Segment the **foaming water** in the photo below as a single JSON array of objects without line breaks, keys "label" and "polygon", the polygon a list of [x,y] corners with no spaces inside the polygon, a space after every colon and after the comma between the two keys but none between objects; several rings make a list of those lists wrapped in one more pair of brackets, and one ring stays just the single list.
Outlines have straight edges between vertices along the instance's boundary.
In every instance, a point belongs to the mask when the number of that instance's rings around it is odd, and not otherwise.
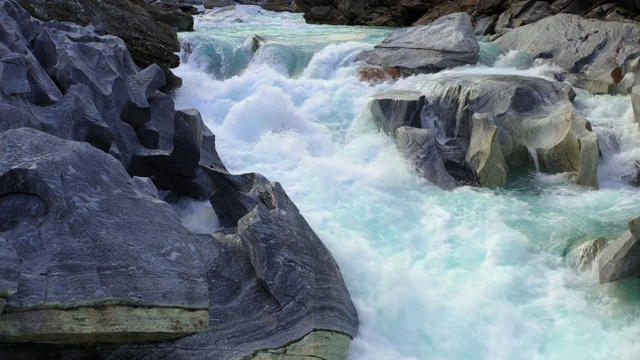
[{"label": "foaming water", "polygon": [[[569,248],[596,237],[613,238],[624,231],[627,219],[640,214],[639,190],[622,183],[626,165],[637,157],[639,133],[630,113],[628,97],[592,97],[579,92],[576,105],[599,134],[609,128],[617,144],[607,151],[600,169],[600,191],[572,185],[566,175],[520,174],[512,177],[507,189],[481,189],[466,187],[446,192],[418,177],[395,149],[394,142],[371,125],[362,109],[369,95],[392,89],[414,89],[431,76],[506,74],[552,78],[554,68],[537,66],[520,53],[497,53],[493,62],[450,70],[434,75],[422,75],[372,86],[358,80],[353,62],[358,51],[372,46],[389,33],[389,29],[305,25],[299,14],[260,14],[252,7],[243,14],[224,14],[224,20],[205,16],[197,21],[195,34],[181,34],[181,41],[192,46],[184,64],[176,71],[185,83],[175,96],[178,107],[197,107],[216,136],[217,148],[227,167],[233,172],[259,172],[282,185],[335,256],[356,305],[361,322],[360,334],[352,344],[350,359],[640,359],[640,284],[635,280],[599,286],[595,269],[577,270],[564,258]],[[310,54],[308,59],[296,64],[246,56],[241,62],[225,61],[234,71],[223,74],[215,71],[208,54],[224,51],[225,44],[241,52],[247,39],[256,34],[293,54]]]}]

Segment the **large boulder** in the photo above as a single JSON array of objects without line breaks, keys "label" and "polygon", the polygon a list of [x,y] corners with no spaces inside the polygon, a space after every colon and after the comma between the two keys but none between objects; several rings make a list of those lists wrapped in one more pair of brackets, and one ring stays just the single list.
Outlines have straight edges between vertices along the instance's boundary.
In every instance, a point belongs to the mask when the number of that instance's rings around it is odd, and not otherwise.
[{"label": "large boulder", "polygon": [[[222,217],[230,227],[214,234],[212,238],[203,235],[195,248],[202,256],[211,277],[209,296],[211,317],[208,331],[173,342],[153,346],[129,346],[101,350],[104,359],[134,358],[139,359],[247,359],[254,355],[261,360],[265,355],[257,355],[257,350],[285,348],[267,352],[276,354],[285,350],[294,339],[301,339],[301,343],[314,344],[315,350],[302,354],[312,359],[323,354],[316,352],[327,347],[342,351],[342,355],[330,359],[343,359],[351,337],[357,335],[357,316],[339,271],[329,252],[309,226],[279,184],[270,182],[259,174],[224,175],[228,187],[223,192],[236,191],[227,198],[231,203],[212,202],[217,214],[227,214]],[[231,216],[241,216],[233,224]],[[295,351],[305,351],[294,345]],[[238,211],[230,216],[229,211]]]},{"label": "large boulder", "polygon": [[399,30],[390,35],[372,50],[364,51],[358,56],[358,60],[363,61],[371,65],[395,68],[408,74],[436,72],[445,69],[463,65],[474,64],[479,60],[479,45],[474,34],[474,28],[467,13],[457,13],[439,19],[429,25]]},{"label": "large boulder", "polygon": [[[574,85],[594,93],[615,93],[618,82],[627,74],[620,73],[618,56],[621,49],[627,46],[637,45],[640,34],[640,26],[631,23],[609,22],[587,19],[577,15],[559,14],[512,30],[496,40],[497,44],[506,50],[517,50],[524,51],[541,61],[548,62],[560,67],[566,71],[565,78]],[[630,56],[637,57],[640,52],[637,48]]]},{"label": "large boulder", "polygon": [[109,34],[116,36],[124,40],[135,62],[143,68],[155,63],[164,71],[167,79],[167,86],[164,90],[170,90],[180,86],[181,80],[171,73],[169,69],[179,66],[179,57],[173,53],[181,50],[175,32],[169,25],[155,21],[146,9],[128,0],[110,0],[106,1],[94,0],[45,0],[39,1],[15,0],[22,6],[29,11],[32,16],[41,20],[48,21],[55,20],[79,24],[84,26],[90,23],[99,26]]},{"label": "large boulder", "polygon": [[205,330],[209,319],[208,287],[205,278],[205,268],[195,247],[196,237],[183,226],[170,206],[149,195],[144,187],[132,179],[116,159],[88,144],[64,140],[30,128],[21,128],[0,133],[0,203],[3,209],[0,227],[6,244],[16,252],[18,261],[14,268],[18,274],[18,290],[6,298],[7,305],[0,319],[0,342],[29,342],[68,343],[153,341],[174,339]]},{"label": "large boulder", "polygon": [[637,238],[633,236],[631,232],[627,231],[617,239],[607,246],[602,251],[598,262],[599,270],[599,282],[602,284],[640,275],[640,242]]},{"label": "large boulder", "polygon": [[604,248],[600,256],[598,264],[599,268],[599,279],[600,283],[607,283],[631,277],[640,276],[640,239],[640,216],[629,221],[628,225],[629,231],[626,232],[610,244]]},{"label": "large boulder", "polygon": [[[165,74],[155,63],[141,71],[132,59],[126,45],[121,39],[111,36],[92,26],[84,27],[55,21],[46,23],[30,18],[28,13],[11,1],[2,1],[0,5],[0,29],[8,35],[0,45],[0,90],[4,96],[0,109],[0,115],[5,119],[0,126],[0,130],[29,126],[65,139],[87,142],[117,158],[132,176],[152,177],[161,190],[168,190],[179,196],[208,199],[212,193],[211,185],[200,185],[205,180],[200,167],[224,168],[215,152],[214,138],[196,111],[175,111],[172,98],[158,90],[165,85]],[[99,63],[103,66],[87,65]]]},{"label": "large boulder", "polygon": [[[423,81],[419,87],[420,93],[399,93],[395,92],[379,94],[369,100],[367,106],[370,115],[379,127],[392,135],[402,126],[411,126],[432,130],[437,152],[447,171],[458,183],[473,184],[477,182],[484,186],[505,186],[510,168],[529,167],[534,170],[549,173],[571,172],[577,184],[597,187],[598,144],[596,134],[591,131],[589,123],[577,113],[570,101],[573,95],[571,88],[566,85],[537,78],[491,75],[468,77],[449,75]],[[407,144],[421,144],[408,147],[414,151],[424,151],[419,155],[414,153],[411,158],[421,159],[416,165],[424,170],[429,167],[420,163],[425,159],[433,159],[433,146],[422,140],[403,141],[400,149],[407,148]],[[437,171],[426,178],[443,178]],[[441,169],[440,165],[432,163],[431,167]],[[435,183],[447,187],[447,181]]]},{"label": "large boulder", "polygon": [[[165,81],[164,73],[155,63],[141,71],[132,59],[123,41],[94,27],[35,20],[12,0],[0,0],[0,145],[0,275],[0,358],[22,359],[49,358],[239,359],[253,356],[257,358],[290,351],[312,357],[331,355],[344,358],[351,338],[357,335],[357,315],[335,261],[278,183],[272,183],[258,174],[231,175],[215,151],[215,138],[196,110],[176,110],[170,97],[158,91]],[[225,229],[213,235],[195,235],[184,227],[166,200],[177,200],[184,196],[211,202]],[[134,342],[145,346],[122,346]],[[196,333],[176,342],[166,342]]]}]

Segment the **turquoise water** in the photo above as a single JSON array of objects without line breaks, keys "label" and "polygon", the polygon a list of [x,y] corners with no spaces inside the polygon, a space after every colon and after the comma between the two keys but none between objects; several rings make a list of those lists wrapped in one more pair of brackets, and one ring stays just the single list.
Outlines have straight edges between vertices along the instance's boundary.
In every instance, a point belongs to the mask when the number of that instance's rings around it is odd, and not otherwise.
[{"label": "turquoise water", "polygon": [[[361,323],[359,337],[353,342],[349,359],[640,359],[640,284],[636,279],[608,285],[598,285],[596,270],[579,271],[564,257],[572,246],[600,236],[614,238],[625,230],[627,220],[640,214],[640,190],[623,184],[621,177],[631,172],[640,155],[640,134],[633,120],[628,97],[578,95],[576,107],[611,144],[599,169],[600,191],[573,186],[565,175],[515,174],[506,189],[480,189],[467,187],[445,192],[417,176],[396,150],[393,141],[376,130],[362,110],[369,96],[389,89],[414,89],[429,76],[423,75],[374,86],[358,81],[353,60],[359,51],[370,48],[390,33],[390,29],[306,25],[300,15],[264,13],[253,7],[239,7],[237,11],[203,16],[196,21],[197,32],[181,34],[183,65],[175,72],[185,80],[175,97],[178,108],[197,107],[217,138],[217,149],[229,169],[235,172],[258,172],[280,182],[336,258],[358,310]],[[554,69],[534,66],[525,53],[503,54],[485,43],[481,65],[447,71],[470,76],[489,73],[545,76]],[[264,39],[256,53],[252,48],[254,34]]]}]

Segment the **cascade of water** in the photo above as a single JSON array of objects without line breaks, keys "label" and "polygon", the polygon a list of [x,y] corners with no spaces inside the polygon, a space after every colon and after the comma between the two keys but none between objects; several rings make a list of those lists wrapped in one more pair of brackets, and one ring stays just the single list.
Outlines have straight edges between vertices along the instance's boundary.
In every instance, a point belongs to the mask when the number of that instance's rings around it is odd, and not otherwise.
[{"label": "cascade of water", "polygon": [[570,267],[563,255],[577,244],[599,237],[611,238],[624,231],[627,219],[640,214],[639,190],[622,184],[620,177],[629,161],[640,159],[640,135],[629,115],[628,97],[597,97],[579,93],[575,105],[600,135],[608,128],[619,146],[609,145],[599,170],[600,191],[591,191],[571,185],[563,177],[542,175],[514,179],[509,188],[492,190],[466,187],[446,192],[419,178],[397,152],[393,140],[366,122],[370,114],[361,113],[369,96],[389,89],[414,90],[429,76],[493,74],[512,74],[543,77],[553,69],[548,67],[516,68],[525,62],[514,53],[503,59],[502,67],[477,66],[455,69],[435,75],[414,76],[391,83],[371,85],[359,81],[352,61],[356,53],[379,42],[391,30],[371,28],[318,26],[306,25],[299,14],[259,14],[248,11],[240,23],[199,19],[196,33],[180,35],[183,42],[229,41],[239,49],[248,37],[258,34],[297,53],[314,53],[298,74],[279,70],[268,61],[250,66],[234,57],[232,66],[245,70],[218,75],[213,67],[196,60],[198,50],[176,72],[185,82],[174,98],[179,107],[197,107],[216,136],[217,149],[231,172],[260,172],[282,185],[335,256],[360,314],[360,335],[353,343],[349,359],[509,359],[522,358],[569,359],[640,358],[640,320],[635,279],[620,285],[600,286],[595,273]]},{"label": "cascade of water", "polygon": [[527,149],[532,167],[535,171],[536,173],[540,173],[540,166],[537,151],[535,148],[531,147],[527,147]]}]

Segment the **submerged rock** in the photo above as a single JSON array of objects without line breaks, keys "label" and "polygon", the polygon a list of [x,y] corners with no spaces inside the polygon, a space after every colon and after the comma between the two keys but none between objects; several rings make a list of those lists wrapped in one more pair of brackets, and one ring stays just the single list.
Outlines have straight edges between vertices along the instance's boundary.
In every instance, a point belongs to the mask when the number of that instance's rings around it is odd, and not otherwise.
[{"label": "submerged rock", "polygon": [[640,34],[640,26],[630,23],[608,22],[586,19],[576,15],[560,14],[539,21],[534,24],[520,27],[510,31],[495,42],[506,50],[518,50],[527,52],[535,57],[558,66],[567,72],[566,79],[576,86],[594,93],[615,93],[617,82],[612,75],[618,67],[617,59],[619,49],[629,44],[636,44]]},{"label": "submerged rock", "polygon": [[474,34],[474,29],[467,13],[459,13],[443,17],[426,26],[402,29],[395,32],[384,40],[372,50],[361,52],[357,59],[372,65],[394,68],[408,74],[436,72],[445,69],[470,64],[475,64],[479,58],[479,45]]},{"label": "submerged rock", "polygon": [[590,269],[593,263],[597,257],[602,251],[606,245],[606,238],[599,238],[584,242],[570,250],[568,256],[573,263],[580,271],[584,271]]}]

